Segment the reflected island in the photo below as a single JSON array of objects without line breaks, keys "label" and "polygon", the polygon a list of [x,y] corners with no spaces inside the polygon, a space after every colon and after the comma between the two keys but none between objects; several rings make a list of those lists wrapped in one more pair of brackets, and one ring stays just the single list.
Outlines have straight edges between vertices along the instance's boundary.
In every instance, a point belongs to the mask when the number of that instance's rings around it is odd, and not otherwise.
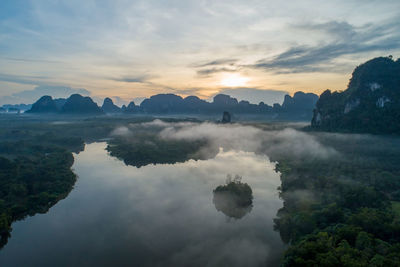
[{"label": "reflected island", "polygon": [[228,217],[236,219],[240,219],[250,212],[252,208],[253,198],[252,190],[250,186],[246,183],[241,182],[242,176],[236,175],[232,180],[232,176],[228,174],[227,181],[225,185],[221,185],[217,187],[213,190],[213,202],[217,211],[221,211]]}]

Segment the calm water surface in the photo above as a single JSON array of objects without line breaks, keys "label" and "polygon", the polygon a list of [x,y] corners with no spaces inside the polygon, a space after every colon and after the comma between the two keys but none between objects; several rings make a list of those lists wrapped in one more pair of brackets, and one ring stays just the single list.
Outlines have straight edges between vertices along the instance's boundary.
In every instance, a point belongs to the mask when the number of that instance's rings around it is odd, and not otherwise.
[{"label": "calm water surface", "polygon": [[[273,219],[282,204],[276,189],[280,184],[279,175],[274,172],[274,164],[269,162],[267,157],[239,151],[220,152],[214,159],[173,164],[157,165],[150,165],[140,168],[129,166],[107,154],[105,150],[106,143],[94,143],[86,146],[85,151],[75,155],[74,171],[79,177],[73,190],[68,197],[57,204],[46,214],[39,214],[13,224],[12,236],[4,249],[0,251],[0,266],[266,266],[278,265],[283,246],[278,233],[273,231]],[[228,218],[222,211],[217,211],[213,203],[213,190],[219,185],[224,184],[227,174],[244,176],[242,181],[251,185],[254,197],[253,206],[250,212],[240,219]]]}]

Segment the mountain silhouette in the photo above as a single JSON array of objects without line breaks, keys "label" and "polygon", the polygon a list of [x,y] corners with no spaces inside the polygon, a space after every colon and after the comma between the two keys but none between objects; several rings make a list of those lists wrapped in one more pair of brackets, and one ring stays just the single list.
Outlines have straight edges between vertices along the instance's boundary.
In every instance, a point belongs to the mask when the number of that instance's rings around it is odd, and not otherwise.
[{"label": "mountain silhouette", "polygon": [[37,101],[33,104],[30,110],[26,111],[28,113],[55,113],[59,111],[58,107],[57,107],[56,103],[51,96],[46,95],[44,96],[43,96]]},{"label": "mountain silhouette", "polygon": [[380,133],[400,133],[400,60],[394,61],[392,57],[380,57],[370,60],[359,66],[354,70],[348,86],[346,90],[342,92],[331,92],[329,89],[322,93],[317,103],[311,123],[311,127],[319,130],[334,131],[357,132]]},{"label": "mountain silhouette", "polygon": [[121,108],[120,108],[113,103],[112,99],[107,97],[106,99],[105,97],[103,104],[101,108],[104,112],[109,113],[119,113],[121,112]]},{"label": "mountain silhouette", "polygon": [[89,97],[83,97],[82,95],[78,94],[73,94],[67,99],[65,103],[62,107],[61,109],[61,113],[70,114],[102,114],[103,112],[93,100]]},{"label": "mountain silhouette", "polygon": [[127,106],[117,107],[110,98],[105,98],[101,108],[89,97],[84,97],[78,94],[73,94],[67,99],[53,99],[49,96],[44,96],[34,103],[28,113],[58,113],[80,115],[110,113],[143,114],[152,114],[156,115],[175,114],[202,115],[218,115],[224,112],[229,112],[229,114],[255,115],[264,117],[270,119],[310,120],[312,116],[312,111],[318,98],[317,95],[310,93],[296,92],[293,97],[287,95],[282,105],[278,104],[270,106],[262,102],[258,104],[253,104],[248,101],[243,100],[239,102],[237,99],[225,94],[219,94],[214,97],[212,102],[205,101],[196,96],[189,96],[184,98],[174,94],[158,94],[146,99],[138,106],[133,101]]}]

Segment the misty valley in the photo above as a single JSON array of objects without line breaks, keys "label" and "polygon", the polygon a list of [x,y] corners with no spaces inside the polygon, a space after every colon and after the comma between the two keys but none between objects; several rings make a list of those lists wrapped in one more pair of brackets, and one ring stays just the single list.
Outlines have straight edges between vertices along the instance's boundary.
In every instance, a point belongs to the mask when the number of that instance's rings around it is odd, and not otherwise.
[{"label": "misty valley", "polygon": [[[10,122],[11,126],[2,136],[9,141],[2,143],[2,153],[14,154],[15,158],[4,159],[10,165],[18,163],[24,157],[44,153],[46,158],[52,156],[56,147],[65,153],[72,153],[74,162],[71,168],[76,178],[64,195],[58,198],[47,180],[42,182],[31,180],[42,180],[43,169],[32,167],[30,181],[24,172],[17,181],[10,177],[6,186],[15,188],[4,198],[28,198],[29,202],[21,200],[18,209],[5,201],[4,214],[13,220],[12,228],[3,229],[3,247],[0,257],[0,263],[8,266],[29,265],[51,266],[132,264],[142,266],[166,265],[171,266],[204,266],[207,262],[216,265],[229,264],[233,266],[258,265],[268,262],[274,265],[279,263],[284,245],[277,232],[273,230],[273,219],[282,204],[277,189],[280,183],[279,175],[275,170],[275,163],[270,162],[266,155],[256,153],[245,143],[239,144],[236,136],[227,141],[232,144],[219,142],[213,135],[228,135],[232,128],[241,136],[246,135],[247,126],[237,125],[222,125],[181,120],[172,122],[149,119],[145,122],[131,120],[111,123],[101,119],[62,121],[51,120],[34,122],[28,127],[21,127],[20,122]],[[231,190],[232,194],[221,194],[218,189],[233,183],[240,189],[242,185],[246,185],[244,197]],[[47,209],[31,211],[30,207],[37,194],[40,202],[34,204]],[[87,131],[87,136],[75,140],[68,136]],[[109,125],[102,136],[98,136],[103,124]],[[180,133],[192,135],[192,139],[179,138]],[[198,130],[208,134],[197,136],[190,134]],[[24,143],[24,152],[16,147]],[[25,138],[17,137],[18,133],[23,133]],[[45,189],[47,198],[39,191]],[[2,172],[9,166],[2,164]],[[26,143],[32,145],[28,152]],[[54,206],[62,197],[67,197]],[[26,168],[23,162],[20,169]],[[21,211],[19,218],[14,216]],[[33,216],[19,220],[27,215]],[[54,195],[54,202],[49,201]],[[4,233],[7,229],[11,235]],[[49,255],[45,260],[43,254]],[[238,180],[239,174],[243,183]],[[133,149],[136,145],[141,149]]]},{"label": "misty valley", "polygon": [[[79,178],[69,196],[44,214],[36,215],[14,224],[11,238],[1,252],[0,263],[7,265],[22,266],[26,265],[47,266],[105,265],[166,266],[204,266],[208,262],[214,265],[229,264],[233,266],[259,265],[267,260],[275,264],[278,262],[283,249],[283,244],[278,233],[273,231],[273,219],[282,204],[275,189],[279,184],[279,176],[267,158],[250,152],[220,151],[214,159],[201,161],[189,160],[184,163],[148,165],[138,168],[125,165],[123,162],[109,156],[106,151],[106,142],[86,144],[85,150],[75,155],[74,171]],[[213,189],[224,183],[228,172],[240,172],[254,189],[254,208],[242,219],[218,212],[212,201]],[[239,209],[227,199],[220,199],[219,203],[227,202],[231,209]],[[49,255],[43,260],[44,253]]]},{"label": "misty valley", "polygon": [[248,121],[229,123],[193,118],[158,119],[151,116],[90,116],[86,117],[41,115],[7,115],[1,117],[0,167],[1,237],[0,266],[97,266],[101,265],[170,266],[296,266],[334,262],[340,265],[343,261],[350,266],[382,265],[397,266],[400,252],[400,166],[400,137],[311,131],[305,123]]},{"label": "misty valley", "polygon": [[5,105],[0,113],[0,266],[280,266],[400,266],[400,101],[399,86],[400,60],[389,56],[371,59],[355,68],[346,91],[325,90],[320,96],[300,91],[284,97],[282,104],[256,104],[224,94],[216,94],[210,102],[193,95],[183,97],[172,93],[152,95],[137,105],[132,101],[126,106],[118,107],[111,98],[105,98],[101,107],[90,97],[75,93],[64,99],[44,95],[31,105]]},{"label": "misty valley", "polygon": [[295,0],[184,0],[0,0],[0,267],[370,267],[400,267],[400,0]]}]

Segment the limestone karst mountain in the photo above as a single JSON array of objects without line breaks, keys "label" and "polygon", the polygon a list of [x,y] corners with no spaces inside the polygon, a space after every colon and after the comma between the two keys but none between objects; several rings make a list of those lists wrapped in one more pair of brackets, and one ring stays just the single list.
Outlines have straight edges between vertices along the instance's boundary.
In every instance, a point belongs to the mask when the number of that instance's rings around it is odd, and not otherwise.
[{"label": "limestone karst mountain", "polygon": [[379,133],[400,133],[400,60],[394,61],[391,56],[374,58],[359,66],[354,70],[347,89],[342,92],[331,92],[329,89],[322,93],[316,105],[312,122],[312,128],[321,130],[334,131],[360,132]]}]

